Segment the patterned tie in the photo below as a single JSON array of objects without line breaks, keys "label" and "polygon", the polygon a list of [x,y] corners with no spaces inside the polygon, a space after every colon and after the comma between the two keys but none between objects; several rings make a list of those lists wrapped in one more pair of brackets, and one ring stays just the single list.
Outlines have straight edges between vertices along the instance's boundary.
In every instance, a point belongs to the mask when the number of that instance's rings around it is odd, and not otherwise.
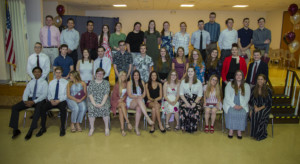
[{"label": "patterned tie", "polygon": [[47,42],[49,48],[51,45],[51,33],[50,26],[48,26],[48,35],[47,39],[48,37]]},{"label": "patterned tie", "polygon": [[200,39],[200,48],[199,46],[200,50],[201,51],[202,51],[202,47],[203,41],[202,31],[201,30]]},{"label": "patterned tie", "polygon": [[101,58],[99,68],[102,68],[102,60]]},{"label": "patterned tie", "polygon": [[32,100],[35,100],[36,98],[37,87],[38,83],[38,79],[36,79],[36,83],[35,84],[33,93]]},{"label": "patterned tie", "polygon": [[37,55],[37,67],[40,67],[39,60],[39,55]]},{"label": "patterned tie", "polygon": [[59,80],[57,80],[57,84],[56,87],[54,100],[58,100],[59,86]]},{"label": "patterned tie", "polygon": [[253,71],[251,84],[253,84],[254,86],[255,82],[255,78],[257,67],[257,62],[255,62],[255,64],[254,71]]}]

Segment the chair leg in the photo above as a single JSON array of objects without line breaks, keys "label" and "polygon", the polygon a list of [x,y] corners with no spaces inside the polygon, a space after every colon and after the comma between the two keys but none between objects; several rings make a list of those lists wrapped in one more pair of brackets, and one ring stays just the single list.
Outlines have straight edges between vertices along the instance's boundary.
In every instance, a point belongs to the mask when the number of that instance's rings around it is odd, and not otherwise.
[{"label": "chair leg", "polygon": [[201,121],[202,122],[201,131],[203,131],[204,121],[203,122],[204,118],[204,114],[202,114]]},{"label": "chair leg", "polygon": [[111,130],[111,120],[109,115],[108,121],[109,125],[109,129]]},{"label": "chair leg", "polygon": [[145,115],[144,118],[144,129],[147,130],[147,123]]},{"label": "chair leg", "polygon": [[273,135],[274,125],[273,119],[274,120],[272,117],[272,137],[273,139]]},{"label": "chair leg", "polygon": [[224,111],[222,114],[222,133],[224,133]]},{"label": "chair leg", "polygon": [[25,109],[23,124],[23,128],[25,128],[26,119],[26,115],[27,113]]},{"label": "chair leg", "polygon": [[87,116],[85,113],[85,130],[86,128]]},{"label": "chair leg", "polygon": [[67,129],[68,116],[68,110],[66,113],[66,118],[65,129]]}]

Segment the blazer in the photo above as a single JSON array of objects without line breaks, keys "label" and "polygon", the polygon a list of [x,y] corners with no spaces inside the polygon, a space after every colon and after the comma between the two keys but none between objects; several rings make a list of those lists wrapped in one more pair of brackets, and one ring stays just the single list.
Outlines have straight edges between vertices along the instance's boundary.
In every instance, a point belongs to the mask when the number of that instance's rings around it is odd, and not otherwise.
[{"label": "blazer", "polygon": [[[267,79],[266,79],[268,82],[268,67],[267,63],[266,63],[261,60],[256,72],[254,79],[255,77],[255,85],[257,81],[257,77],[259,74],[263,74],[265,75]],[[249,85],[251,83],[250,79],[251,81],[252,69],[253,71],[254,62],[252,62],[249,66],[249,67],[246,80],[246,81]]]},{"label": "blazer", "polygon": [[[223,63],[221,75],[222,79],[222,81],[226,81],[227,80],[226,77],[228,73],[232,56],[228,56],[230,57],[226,57]],[[244,58],[243,58],[239,56],[240,69],[240,71],[241,69],[244,74],[244,77],[247,73],[247,65]]]},{"label": "blazer", "polygon": [[[223,109],[226,114],[227,114],[230,108],[235,106],[234,102],[235,92],[234,88],[232,88],[231,83],[230,81],[226,86],[225,91],[225,97],[223,103]],[[250,96],[251,92],[249,84],[245,83],[244,84],[245,90],[245,94],[243,97],[240,93],[240,104],[247,113],[248,113],[249,109],[248,103],[250,99]]]}]

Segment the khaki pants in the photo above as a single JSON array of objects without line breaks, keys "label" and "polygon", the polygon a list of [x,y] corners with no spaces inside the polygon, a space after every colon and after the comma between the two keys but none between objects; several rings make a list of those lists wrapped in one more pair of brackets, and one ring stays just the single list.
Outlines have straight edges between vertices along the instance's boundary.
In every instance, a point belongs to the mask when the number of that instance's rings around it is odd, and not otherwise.
[{"label": "khaki pants", "polygon": [[51,66],[50,64],[50,69],[52,73],[53,71],[53,64],[56,57],[58,57],[58,53],[59,54],[58,48],[43,48],[43,54],[44,52],[47,56],[48,55],[50,62]]},{"label": "khaki pants", "polygon": [[239,54],[240,56],[245,55],[247,55],[247,59],[245,59],[247,66],[249,62],[251,57],[251,51],[252,50],[248,49],[246,51],[245,49],[245,54],[243,54],[241,50],[239,50]]}]

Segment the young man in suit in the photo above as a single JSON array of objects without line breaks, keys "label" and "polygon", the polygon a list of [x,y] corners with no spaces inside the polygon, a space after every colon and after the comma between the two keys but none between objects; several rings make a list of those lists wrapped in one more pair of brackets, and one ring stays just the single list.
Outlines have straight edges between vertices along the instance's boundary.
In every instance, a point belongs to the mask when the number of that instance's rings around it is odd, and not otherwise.
[{"label": "young man in suit", "polygon": [[247,83],[250,84],[251,88],[255,85],[257,81],[257,77],[259,74],[263,74],[265,75],[267,79],[266,79],[268,82],[268,67],[267,63],[261,61],[261,56],[262,58],[261,51],[262,50],[255,49],[253,53],[254,58],[254,62],[252,62],[249,66],[249,67],[246,80]]}]

